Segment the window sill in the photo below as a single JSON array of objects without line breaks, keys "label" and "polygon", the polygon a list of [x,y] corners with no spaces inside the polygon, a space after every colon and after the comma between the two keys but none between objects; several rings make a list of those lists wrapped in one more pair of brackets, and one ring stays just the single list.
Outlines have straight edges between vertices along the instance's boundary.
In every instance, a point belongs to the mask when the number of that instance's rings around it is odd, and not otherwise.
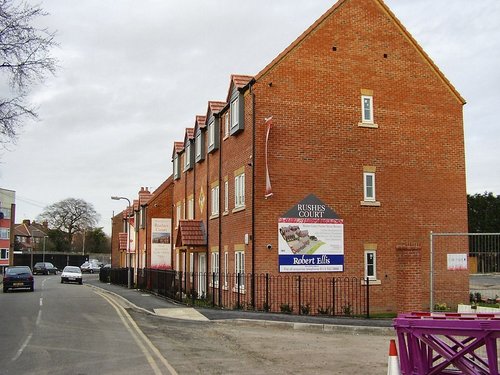
[{"label": "window sill", "polygon": [[364,123],[360,122],[362,123],[358,123],[358,127],[366,128],[370,128],[377,129],[379,127],[378,124],[372,123]]},{"label": "window sill", "polygon": [[219,217],[219,216],[218,212],[217,214],[212,214],[209,218],[210,220],[215,219]]},{"label": "window sill", "polygon": [[232,211],[232,213],[234,213],[242,211],[246,209],[246,206],[242,205],[244,206],[235,207]]},{"label": "window sill", "polygon": [[229,138],[229,134],[225,134],[223,138],[223,140],[225,140]]},{"label": "window sill", "polygon": [[[246,293],[245,290],[244,286],[240,286],[240,294],[244,294]],[[237,287],[233,287],[235,288],[232,288],[232,292],[237,293],[238,293]]]},{"label": "window sill", "polygon": [[223,216],[225,216],[229,215],[229,211],[224,211],[223,214]]},{"label": "window sill", "polygon": [[[369,285],[381,285],[381,280],[374,279],[370,279],[369,281]],[[361,285],[366,285],[366,279],[362,279],[364,280],[361,280]]]},{"label": "window sill", "polygon": [[381,205],[381,203],[377,201],[362,201],[360,202],[361,206],[378,207],[382,206]]}]

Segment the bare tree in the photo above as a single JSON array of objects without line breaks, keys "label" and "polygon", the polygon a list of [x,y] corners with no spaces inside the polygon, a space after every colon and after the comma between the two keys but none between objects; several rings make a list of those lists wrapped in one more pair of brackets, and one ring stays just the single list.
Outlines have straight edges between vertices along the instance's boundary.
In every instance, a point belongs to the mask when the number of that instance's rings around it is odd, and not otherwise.
[{"label": "bare tree", "polygon": [[7,143],[15,141],[23,122],[26,118],[37,119],[36,109],[28,103],[26,98],[32,85],[45,79],[48,73],[55,74],[56,60],[50,56],[50,51],[56,44],[54,40],[55,32],[51,32],[44,28],[38,28],[32,24],[39,17],[48,15],[38,6],[31,6],[23,0],[17,4],[12,0],[0,0],[0,70],[2,78],[7,79],[8,83],[0,92],[0,145],[4,147]]},{"label": "bare tree", "polygon": [[69,198],[53,204],[45,208],[40,216],[36,219],[40,221],[46,220],[48,222],[50,229],[57,229],[65,233],[66,233],[69,245],[73,243],[73,237],[76,232],[81,232],[85,229],[94,227],[98,221],[100,217],[91,204],[81,199]]}]

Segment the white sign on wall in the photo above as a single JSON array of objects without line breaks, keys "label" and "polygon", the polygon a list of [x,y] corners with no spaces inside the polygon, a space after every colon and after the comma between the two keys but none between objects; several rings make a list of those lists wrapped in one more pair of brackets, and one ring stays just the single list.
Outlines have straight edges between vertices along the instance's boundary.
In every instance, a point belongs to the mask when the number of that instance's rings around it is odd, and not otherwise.
[{"label": "white sign on wall", "polygon": [[447,269],[450,270],[466,270],[468,269],[467,264],[467,254],[447,254]]}]

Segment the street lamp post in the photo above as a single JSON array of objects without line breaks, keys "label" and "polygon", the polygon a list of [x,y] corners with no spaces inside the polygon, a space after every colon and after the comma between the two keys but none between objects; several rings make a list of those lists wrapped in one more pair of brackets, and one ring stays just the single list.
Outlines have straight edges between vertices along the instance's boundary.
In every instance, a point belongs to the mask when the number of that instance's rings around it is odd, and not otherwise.
[{"label": "street lamp post", "polygon": [[113,200],[126,200],[128,203],[127,211],[126,216],[126,227],[127,239],[126,254],[127,252],[126,260],[128,264],[127,265],[127,279],[128,287],[130,290],[131,286],[131,259],[132,261],[130,250],[130,230],[128,214],[128,209],[131,205],[131,203],[129,199],[125,197],[115,196],[111,196],[112,201]]}]

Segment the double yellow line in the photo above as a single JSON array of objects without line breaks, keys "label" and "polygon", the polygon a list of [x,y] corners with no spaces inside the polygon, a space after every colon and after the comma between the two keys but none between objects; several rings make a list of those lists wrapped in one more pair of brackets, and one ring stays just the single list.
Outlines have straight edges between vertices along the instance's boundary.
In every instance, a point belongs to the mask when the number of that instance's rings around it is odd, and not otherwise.
[{"label": "double yellow line", "polygon": [[124,308],[106,294],[99,291],[94,291],[99,295],[105,299],[116,311],[122,322],[129,332],[143,353],[155,374],[161,375],[167,373],[173,375],[179,375],[176,371],[163,356],[160,352],[144,334]]}]

